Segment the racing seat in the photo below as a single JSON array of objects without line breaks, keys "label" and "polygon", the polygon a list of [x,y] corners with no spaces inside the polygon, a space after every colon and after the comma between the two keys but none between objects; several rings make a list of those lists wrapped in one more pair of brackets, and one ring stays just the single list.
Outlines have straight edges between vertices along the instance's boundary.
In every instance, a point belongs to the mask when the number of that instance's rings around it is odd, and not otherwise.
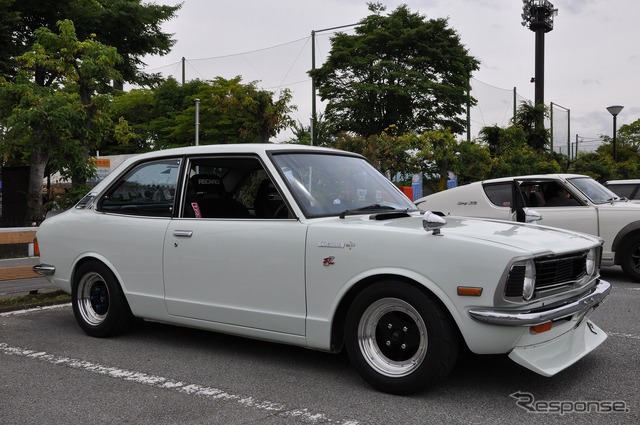
[{"label": "racing seat", "polygon": [[186,208],[189,216],[194,216],[197,218],[248,218],[250,215],[248,209],[238,202],[228,197],[221,178],[215,175],[203,174],[196,174],[190,178],[190,191],[191,195]]}]

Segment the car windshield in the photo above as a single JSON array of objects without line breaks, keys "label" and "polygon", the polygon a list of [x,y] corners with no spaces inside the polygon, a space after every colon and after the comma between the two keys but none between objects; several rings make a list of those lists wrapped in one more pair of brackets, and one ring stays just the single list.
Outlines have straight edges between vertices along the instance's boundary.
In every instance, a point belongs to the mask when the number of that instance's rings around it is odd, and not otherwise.
[{"label": "car windshield", "polygon": [[601,204],[610,202],[621,199],[616,194],[601,184],[591,178],[585,177],[578,178],[574,178],[567,180],[585,195],[595,204]]},{"label": "car windshield", "polygon": [[356,156],[320,153],[287,153],[274,154],[273,159],[281,174],[307,217],[318,217],[362,213],[416,210],[416,206],[384,176],[365,160]]}]

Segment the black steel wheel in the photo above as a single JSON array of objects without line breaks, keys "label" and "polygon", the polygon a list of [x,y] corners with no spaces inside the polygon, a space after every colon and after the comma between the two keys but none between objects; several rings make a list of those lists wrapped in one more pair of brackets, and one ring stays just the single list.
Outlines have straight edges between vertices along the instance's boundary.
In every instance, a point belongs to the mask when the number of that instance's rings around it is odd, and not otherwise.
[{"label": "black steel wheel", "polygon": [[640,234],[636,234],[629,237],[627,241],[623,244],[622,251],[621,266],[625,274],[637,282],[640,282]]},{"label": "black steel wheel", "polygon": [[111,270],[101,262],[95,260],[91,260],[82,264],[75,273],[74,284],[72,288],[72,304],[75,318],[82,329],[89,335],[97,337],[106,337],[121,333],[127,329],[133,320],[133,316],[119,284]]},{"label": "black steel wheel", "polygon": [[397,394],[406,394],[418,392],[427,388],[449,373],[456,360],[459,346],[458,335],[449,316],[431,296],[416,287],[400,282],[391,281],[377,283],[367,288],[356,297],[347,314],[345,329],[345,346],[351,362],[365,380],[381,391]]}]

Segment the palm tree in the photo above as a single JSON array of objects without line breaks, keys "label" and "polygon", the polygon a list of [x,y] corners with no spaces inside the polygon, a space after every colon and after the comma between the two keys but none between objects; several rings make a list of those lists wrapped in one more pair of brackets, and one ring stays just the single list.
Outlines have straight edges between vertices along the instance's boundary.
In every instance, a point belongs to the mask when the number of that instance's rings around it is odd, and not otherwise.
[{"label": "palm tree", "polygon": [[547,151],[550,143],[550,131],[544,127],[544,120],[548,115],[548,108],[543,104],[538,104],[534,105],[529,101],[521,102],[512,121],[513,124],[521,127],[527,135],[527,144],[540,153]]}]

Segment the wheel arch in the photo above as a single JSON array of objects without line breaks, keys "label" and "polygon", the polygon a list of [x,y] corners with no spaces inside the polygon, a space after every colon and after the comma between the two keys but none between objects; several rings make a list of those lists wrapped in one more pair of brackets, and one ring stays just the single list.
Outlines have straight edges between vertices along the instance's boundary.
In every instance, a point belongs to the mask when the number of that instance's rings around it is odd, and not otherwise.
[{"label": "wheel arch", "polygon": [[336,352],[342,350],[344,345],[344,329],[348,310],[351,305],[360,292],[370,285],[380,282],[392,280],[411,286],[423,292],[432,298],[442,309],[447,314],[448,318],[454,326],[457,333],[459,341],[464,342],[459,326],[459,322],[453,316],[451,312],[451,308],[433,291],[426,286],[415,280],[409,277],[398,274],[386,273],[388,274],[378,274],[365,277],[349,288],[340,301],[333,317],[331,329],[331,351]]},{"label": "wheel arch", "polygon": [[621,264],[622,258],[623,253],[621,248],[624,244],[629,236],[636,235],[640,235],[640,221],[635,221],[624,226],[618,233],[614,239],[612,243],[611,249],[614,254],[614,263],[618,265]]},{"label": "wheel arch", "polygon": [[91,261],[96,261],[101,263],[108,268],[115,277],[119,285],[121,290],[126,294],[125,287],[124,289],[121,277],[111,262],[110,262],[104,257],[100,255],[93,253],[86,253],[78,258],[73,265],[71,270],[70,281],[71,285],[74,285],[76,280],[77,274],[77,270],[84,264]]}]

